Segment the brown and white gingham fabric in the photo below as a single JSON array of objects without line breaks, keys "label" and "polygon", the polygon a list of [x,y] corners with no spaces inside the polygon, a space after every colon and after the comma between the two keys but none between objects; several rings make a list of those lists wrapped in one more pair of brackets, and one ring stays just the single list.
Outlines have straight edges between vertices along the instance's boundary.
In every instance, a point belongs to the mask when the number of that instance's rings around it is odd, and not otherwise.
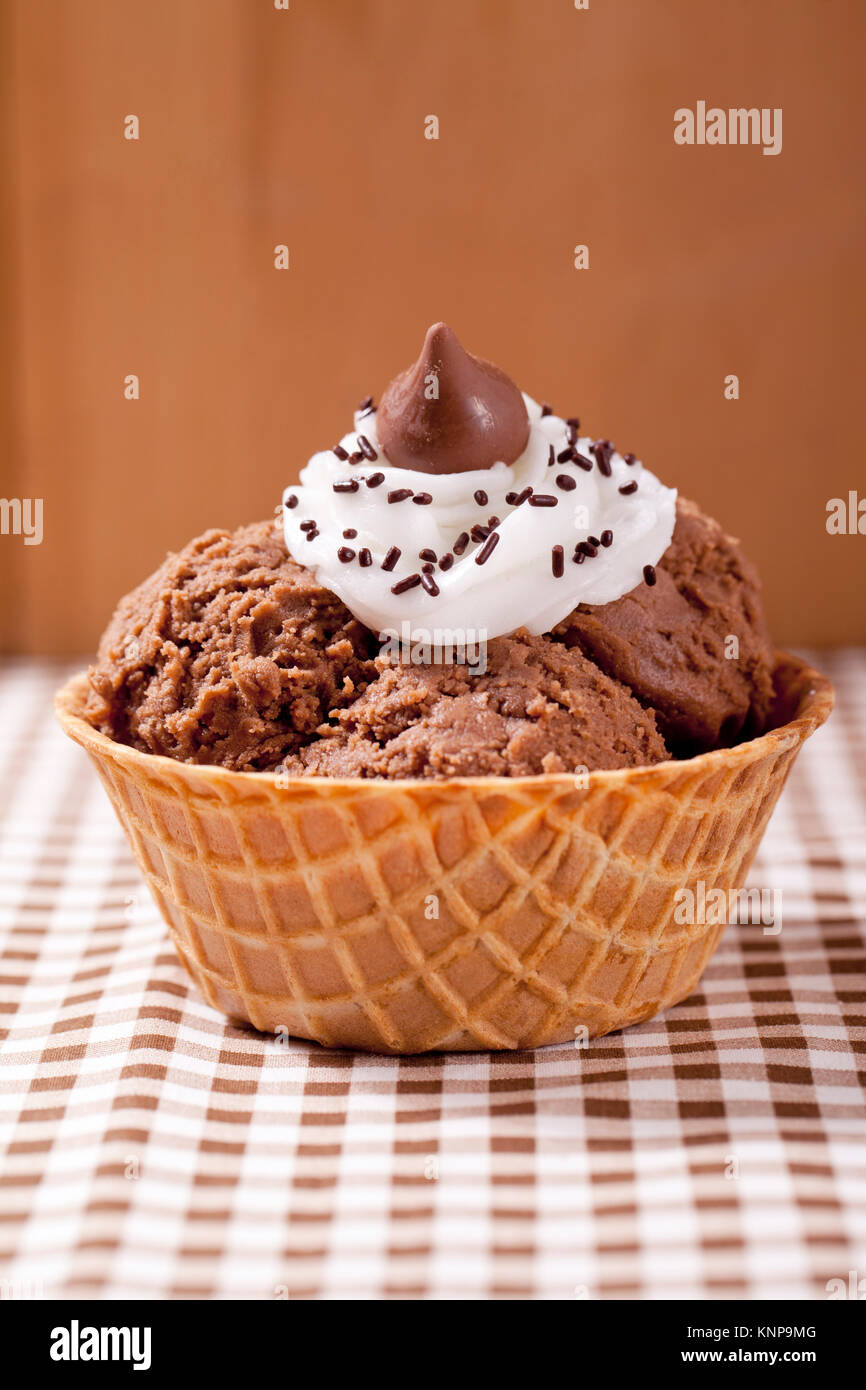
[{"label": "brown and white gingham fabric", "polygon": [[784,925],[776,936],[758,926],[729,926],[697,994],[653,1021],[577,1048],[568,1044],[531,1053],[390,1058],[330,1051],[234,1029],[202,1002],[179,965],[90,764],[53,724],[50,698],[67,671],[59,665],[6,662],[0,692],[0,1297],[206,1298],[826,1298],[829,1279],[866,1276],[866,979],[866,652],[853,651],[815,658],[837,684],[838,711],[801,754],[749,881],[783,893]]}]

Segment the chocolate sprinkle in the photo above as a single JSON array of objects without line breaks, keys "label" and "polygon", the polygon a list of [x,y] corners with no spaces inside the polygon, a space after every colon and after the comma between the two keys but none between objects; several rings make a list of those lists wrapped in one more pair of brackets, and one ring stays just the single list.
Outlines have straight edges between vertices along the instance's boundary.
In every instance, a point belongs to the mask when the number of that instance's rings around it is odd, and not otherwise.
[{"label": "chocolate sprinkle", "polygon": [[306,531],[306,540],[311,541],[317,538],[320,533],[314,526],[314,529]]},{"label": "chocolate sprinkle", "polygon": [[357,442],[359,447],[366,458],[371,461],[375,461],[378,457],[377,452],[365,435],[359,433]]},{"label": "chocolate sprinkle", "polygon": [[316,528],[316,522],[313,520],[308,520],[300,523],[300,530],[307,532]]},{"label": "chocolate sprinkle", "polygon": [[581,541],[577,547],[587,558],[594,558],[598,552],[596,547],[589,541]]},{"label": "chocolate sprinkle", "polygon": [[431,494],[426,492],[422,492],[415,495],[412,499],[414,504],[419,505],[428,505],[432,503],[433,499]]},{"label": "chocolate sprinkle", "polygon": [[391,592],[395,594],[402,594],[422,583],[420,574],[415,573],[403,579],[391,587]]},{"label": "chocolate sprinkle", "polygon": [[619,492],[624,495],[630,495],[634,493],[638,490],[638,485],[637,481],[632,481],[619,487]]},{"label": "chocolate sprinkle", "polygon": [[490,530],[493,530],[500,525],[500,518],[495,515],[491,515],[487,521],[487,525]]},{"label": "chocolate sprinkle", "polygon": [[500,539],[500,533],[496,531],[490,533],[483,547],[475,556],[475,562],[480,565],[484,564],[493,552]]},{"label": "chocolate sprinkle", "polygon": [[589,544],[597,548],[601,545],[600,538],[590,534],[587,538]]},{"label": "chocolate sprinkle", "polygon": [[629,466],[633,466],[637,461],[636,456],[632,453],[627,453],[623,455],[625,463]]},{"label": "chocolate sprinkle", "polygon": [[284,502],[285,507],[291,510],[297,507],[299,500],[297,495],[292,494]]},{"label": "chocolate sprinkle", "polygon": [[337,554],[339,560],[343,563],[349,563],[354,559],[356,554],[355,550],[349,547],[343,546],[338,549]]},{"label": "chocolate sprinkle", "polygon": [[345,461],[349,459],[349,454],[342,445],[339,444],[334,446],[332,451],[340,461]]},{"label": "chocolate sprinkle", "polygon": [[577,547],[572,558],[575,563],[580,564],[585,562],[586,557],[579,547]]},{"label": "chocolate sprinkle", "polygon": [[372,563],[372,554],[368,548],[362,548],[358,554],[359,564],[363,567],[369,567]]},{"label": "chocolate sprinkle", "polygon": [[463,554],[469,542],[470,538],[468,533],[462,532],[455,541],[452,548],[455,555],[460,556]]},{"label": "chocolate sprinkle", "polygon": [[391,546],[388,551],[381,565],[382,570],[389,572],[393,570],[401,554],[401,550],[395,546]]},{"label": "chocolate sprinkle", "polygon": [[564,551],[562,545],[554,545],[552,548],[552,572],[555,578],[563,577],[564,571]]},{"label": "chocolate sprinkle", "polygon": [[479,506],[486,506],[489,500],[488,495],[483,489],[479,489],[474,492],[474,499]]},{"label": "chocolate sprinkle", "polygon": [[447,553],[441,557],[438,563],[440,570],[445,571],[449,570],[452,566],[454,562],[454,557],[451,553]]},{"label": "chocolate sprinkle", "polygon": [[356,479],[350,479],[343,482],[335,482],[332,486],[334,492],[339,493],[353,493],[358,491],[360,482]]},{"label": "chocolate sprinkle", "polygon": [[543,417],[551,415],[553,412],[552,406],[546,402],[541,404],[541,416]]},{"label": "chocolate sprinkle", "polygon": [[558,505],[558,500],[554,495],[546,494],[535,494],[529,497],[529,505],[533,507],[552,507]]},{"label": "chocolate sprinkle", "polygon": [[430,562],[423,563],[421,568],[423,573],[432,573],[434,570],[434,564]]},{"label": "chocolate sprinkle", "polygon": [[561,489],[566,491],[570,491],[576,489],[576,481],[572,476],[565,474],[558,474],[555,480],[557,486]]},{"label": "chocolate sprinkle", "polygon": [[526,500],[532,496],[533,490],[531,486],[527,486],[521,493],[516,496],[515,503],[516,506],[522,505]]},{"label": "chocolate sprinkle", "polygon": [[554,446],[551,442],[549,446],[548,463],[548,467],[554,466],[556,461],[556,455]]},{"label": "chocolate sprinkle", "polygon": [[574,450],[570,444],[557,455],[557,461],[561,463],[569,461],[574,458]]},{"label": "chocolate sprinkle", "polygon": [[354,451],[350,456],[349,461],[354,464],[358,463],[362,461],[364,457],[363,452],[359,451]]},{"label": "chocolate sprinkle", "polygon": [[650,565],[645,565],[643,568],[643,576],[645,581],[648,586],[652,586],[656,584],[657,578],[654,566]]},{"label": "chocolate sprinkle", "polygon": [[436,552],[430,548],[424,548],[419,554],[419,558],[424,561],[433,562],[437,560]]},{"label": "chocolate sprinkle", "polygon": [[591,472],[593,467],[592,461],[588,459],[583,455],[576,451],[573,453],[573,462],[584,471]]},{"label": "chocolate sprinkle", "polygon": [[600,441],[591,446],[593,452],[600,472],[607,477],[611,476],[611,467],[610,460],[612,449],[610,445],[607,441]]},{"label": "chocolate sprinkle", "polygon": [[421,576],[421,583],[425,590],[432,596],[438,596],[440,592],[439,588],[432,573],[424,571]]},{"label": "chocolate sprinkle", "polygon": [[348,528],[342,531],[343,538],[348,539],[352,539],[357,537],[357,530],[353,528]]},{"label": "chocolate sprinkle", "polygon": [[470,534],[473,541],[478,542],[485,540],[490,533],[490,528],[486,527],[481,524],[477,524],[472,527]]},{"label": "chocolate sprinkle", "polygon": [[511,491],[506,494],[505,500],[508,505],[514,505],[516,502],[518,494],[513,491]]},{"label": "chocolate sprinkle", "polygon": [[380,472],[375,472],[366,479],[366,485],[370,488],[374,488],[380,486],[383,481],[384,483],[384,474]]},{"label": "chocolate sprinkle", "polygon": [[359,404],[357,408],[359,412],[369,411],[373,405],[373,396],[366,396]]},{"label": "chocolate sprinkle", "polygon": [[613,541],[613,532],[609,528],[601,532],[600,542],[603,547],[609,547]]},{"label": "chocolate sprinkle", "polygon": [[391,490],[387,495],[387,500],[389,504],[393,504],[401,502],[412,496],[411,490],[407,488]]}]

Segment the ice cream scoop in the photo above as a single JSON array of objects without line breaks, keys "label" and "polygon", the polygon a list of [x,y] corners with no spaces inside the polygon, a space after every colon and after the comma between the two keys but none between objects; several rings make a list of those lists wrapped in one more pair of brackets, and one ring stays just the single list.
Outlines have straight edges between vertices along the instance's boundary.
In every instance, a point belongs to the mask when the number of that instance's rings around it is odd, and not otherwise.
[{"label": "ice cream scoop", "polygon": [[418,362],[390,382],[380,401],[377,418],[378,436],[384,455],[392,466],[430,474],[462,473],[488,469],[497,463],[513,464],[527,446],[530,424],[522,394],[513,381],[495,365],[466,352],[451,329],[442,322],[429,327]]}]

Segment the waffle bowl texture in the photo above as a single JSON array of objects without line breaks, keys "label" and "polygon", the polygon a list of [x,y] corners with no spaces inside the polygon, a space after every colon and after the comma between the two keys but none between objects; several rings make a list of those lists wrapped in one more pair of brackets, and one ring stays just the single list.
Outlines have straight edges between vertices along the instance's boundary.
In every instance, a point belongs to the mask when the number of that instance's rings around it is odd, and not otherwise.
[{"label": "waffle bowl texture", "polygon": [[736,747],[644,768],[591,773],[582,784],[571,775],[398,781],[291,778],[182,763],[113,742],[81,718],[88,678],[77,675],[57,694],[56,713],[65,732],[88,751],[171,933],[181,960],[208,1003],[235,1020],[328,1045],[394,1053],[525,1048],[603,1034],[648,1018],[692,993],[725,927],[675,923],[676,894],[683,889],[740,888],[798,750],[832,710],[833,689],[825,678],[792,657],[778,656],[776,728]]}]

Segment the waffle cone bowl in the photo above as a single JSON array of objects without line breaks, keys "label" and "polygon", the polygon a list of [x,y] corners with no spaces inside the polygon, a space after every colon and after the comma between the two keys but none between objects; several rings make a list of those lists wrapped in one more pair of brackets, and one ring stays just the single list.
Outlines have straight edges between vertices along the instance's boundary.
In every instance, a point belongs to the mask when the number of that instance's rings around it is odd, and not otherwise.
[{"label": "waffle cone bowl", "polygon": [[280,778],[276,773],[238,773],[139,752],[99,734],[82,718],[87,676],[74,677],[57,695],[57,716],[66,733],[87,750],[105,787],[182,960],[207,1002],[236,1021],[334,1046],[394,1053],[525,1048],[607,1033],[650,1017],[692,993],[725,927],[675,923],[676,894],[683,889],[740,888],[798,750],[833,708],[829,681],[797,660],[780,655],[777,668],[777,728],[735,747],[646,768],[591,773],[582,784],[571,775],[400,781]]}]

